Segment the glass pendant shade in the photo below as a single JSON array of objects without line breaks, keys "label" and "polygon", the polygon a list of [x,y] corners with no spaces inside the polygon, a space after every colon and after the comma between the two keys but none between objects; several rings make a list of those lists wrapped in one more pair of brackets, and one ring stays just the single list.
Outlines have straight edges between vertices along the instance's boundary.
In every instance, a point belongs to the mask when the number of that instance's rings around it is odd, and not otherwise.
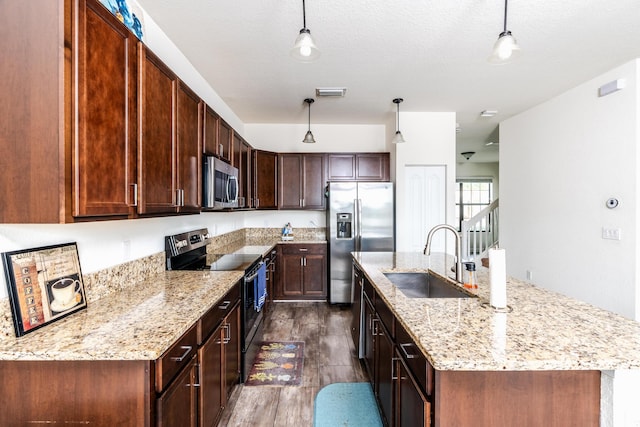
[{"label": "glass pendant shade", "polygon": [[395,135],[392,141],[392,143],[396,144],[400,143],[404,143],[407,141],[405,141],[403,136],[399,130],[395,132]]},{"label": "glass pendant shade", "polygon": [[308,104],[308,129],[302,142],[305,143],[316,143],[315,139],[310,129],[310,114],[311,104],[315,102],[313,98],[308,98],[303,101]]},{"label": "glass pendant shade", "polygon": [[315,139],[311,131],[309,130],[308,130],[302,142],[305,143],[316,143]]},{"label": "glass pendant shade", "polygon": [[520,48],[509,30],[500,34],[494,45],[492,53],[488,60],[492,63],[502,63],[517,58],[520,52]]},{"label": "glass pendant shade", "polygon": [[406,142],[403,136],[400,131],[399,126],[399,104],[404,101],[403,100],[402,98],[395,98],[392,102],[396,104],[397,109],[396,116],[396,131],[392,141],[393,144],[405,143]]},{"label": "glass pendant shade", "polygon": [[489,56],[488,61],[495,64],[501,64],[516,58],[520,52],[520,48],[517,43],[511,32],[507,30],[507,14],[508,0],[505,0],[504,13],[504,23],[503,32],[500,33],[498,38],[493,47],[492,54]]},{"label": "glass pendant shade", "polygon": [[297,38],[291,51],[291,56],[300,61],[305,62],[310,62],[315,60],[320,56],[320,52],[314,42],[309,30],[305,28],[302,28]]}]

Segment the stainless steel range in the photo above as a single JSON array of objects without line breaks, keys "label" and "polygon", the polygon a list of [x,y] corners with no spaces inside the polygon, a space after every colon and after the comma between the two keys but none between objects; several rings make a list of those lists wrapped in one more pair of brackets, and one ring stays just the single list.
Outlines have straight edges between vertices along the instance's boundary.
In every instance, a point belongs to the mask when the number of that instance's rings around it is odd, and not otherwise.
[{"label": "stainless steel range", "polygon": [[261,290],[266,280],[266,267],[261,254],[207,254],[207,246],[212,240],[206,228],[165,237],[165,246],[167,270],[201,270],[224,271],[244,271],[244,277],[241,292],[241,321],[242,335],[241,346],[242,350],[241,373],[241,380],[245,381],[258,348],[259,343],[262,339],[264,294]]}]

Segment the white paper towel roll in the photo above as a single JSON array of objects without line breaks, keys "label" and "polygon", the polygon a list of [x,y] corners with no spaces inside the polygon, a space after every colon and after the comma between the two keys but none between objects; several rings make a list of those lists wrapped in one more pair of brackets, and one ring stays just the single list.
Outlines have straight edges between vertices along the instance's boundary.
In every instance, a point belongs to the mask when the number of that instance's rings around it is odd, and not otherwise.
[{"label": "white paper towel roll", "polygon": [[505,249],[489,249],[489,255],[490,301],[491,306],[498,308],[507,308],[506,283],[506,264]]}]

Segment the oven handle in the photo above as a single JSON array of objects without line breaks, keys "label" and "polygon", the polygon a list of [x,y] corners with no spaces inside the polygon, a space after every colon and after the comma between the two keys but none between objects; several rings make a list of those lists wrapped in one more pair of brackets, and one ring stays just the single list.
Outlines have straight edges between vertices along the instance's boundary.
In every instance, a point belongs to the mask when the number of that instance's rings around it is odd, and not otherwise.
[{"label": "oven handle", "polygon": [[254,273],[252,273],[249,275],[245,276],[245,280],[244,278],[245,284],[246,282],[250,282],[252,281],[257,277],[259,268],[265,263],[262,261],[260,261],[260,262],[256,268]]}]

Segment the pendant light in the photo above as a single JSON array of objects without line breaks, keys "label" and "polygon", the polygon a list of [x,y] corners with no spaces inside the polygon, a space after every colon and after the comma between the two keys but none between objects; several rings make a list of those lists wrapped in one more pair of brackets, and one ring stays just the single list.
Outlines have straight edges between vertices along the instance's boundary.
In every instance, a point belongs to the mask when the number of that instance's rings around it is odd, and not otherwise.
[{"label": "pendant light", "polygon": [[320,52],[316,46],[311,36],[310,30],[306,28],[306,16],[305,1],[303,0],[303,27],[300,31],[298,36],[291,51],[291,55],[296,59],[303,62],[312,62],[320,56]]},{"label": "pendant light", "polygon": [[311,104],[315,102],[313,98],[308,98],[304,100],[308,105],[308,130],[302,142],[305,143],[316,143],[316,142],[312,133],[310,129],[310,114]]},{"label": "pendant light", "polygon": [[393,99],[393,103],[395,103],[397,107],[396,120],[397,121],[396,126],[396,130],[395,135],[392,141],[392,143],[396,144],[401,143],[405,143],[405,141],[399,129],[399,104],[404,101],[403,100],[402,98],[397,98]]},{"label": "pendant light", "polygon": [[498,38],[494,45],[492,53],[488,60],[489,62],[499,64],[504,63],[519,56],[520,48],[517,43],[511,32],[507,30],[507,4],[508,0],[505,0],[504,17],[504,23],[503,32],[500,33]]}]

